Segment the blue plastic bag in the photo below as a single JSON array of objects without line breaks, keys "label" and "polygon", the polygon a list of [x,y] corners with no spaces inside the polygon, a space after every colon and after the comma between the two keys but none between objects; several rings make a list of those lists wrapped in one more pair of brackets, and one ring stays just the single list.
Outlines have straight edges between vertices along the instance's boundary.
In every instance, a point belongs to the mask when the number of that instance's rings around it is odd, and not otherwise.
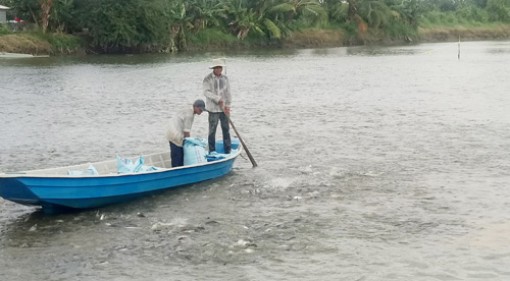
[{"label": "blue plastic bag", "polygon": [[117,155],[116,157],[117,159],[117,169],[118,173],[135,173],[139,172],[142,168],[144,163],[144,159],[142,155],[133,162],[131,159],[126,158],[122,158]]},{"label": "blue plastic bag", "polygon": [[213,151],[206,155],[207,161],[210,162],[219,160],[224,159],[230,155],[228,154],[218,153],[215,151]]},{"label": "blue plastic bag", "polygon": [[[224,148],[224,144],[223,139],[217,139],[215,142],[215,148],[216,152],[220,153],[224,153],[225,152]],[[240,144],[240,140],[236,137],[231,137],[231,149],[234,150],[238,149],[238,148]]]},{"label": "blue plastic bag", "polygon": [[205,148],[207,144],[204,139],[194,138],[185,138],[183,147],[184,155],[184,166],[189,165],[197,164],[207,162],[206,154]]},{"label": "blue plastic bag", "polygon": [[97,175],[99,175],[99,174],[95,167],[91,164],[90,164],[88,168],[83,170],[68,170],[68,175],[77,176]]},{"label": "blue plastic bag", "polygon": [[153,166],[148,166],[144,165],[144,158],[145,157],[141,156],[134,161],[128,158],[124,158],[120,157],[118,155],[116,156],[117,160],[117,171],[119,174],[126,173],[138,173],[159,170],[160,168]]}]

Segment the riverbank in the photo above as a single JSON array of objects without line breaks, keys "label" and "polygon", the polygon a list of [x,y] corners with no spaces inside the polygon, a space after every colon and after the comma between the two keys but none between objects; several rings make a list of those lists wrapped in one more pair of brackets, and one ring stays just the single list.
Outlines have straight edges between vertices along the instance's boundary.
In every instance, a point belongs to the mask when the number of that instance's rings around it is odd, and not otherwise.
[{"label": "riverbank", "polygon": [[0,35],[0,52],[29,54],[36,55],[60,55],[85,53],[84,43],[80,37],[64,34],[54,33],[56,34],[44,34],[32,32],[23,32],[21,33],[16,33]]},{"label": "riverbank", "polygon": [[475,26],[461,26],[445,27],[439,26],[433,27],[420,27],[418,31],[421,41],[426,42],[437,42],[454,41],[459,40],[459,35],[461,40],[466,41],[493,40],[501,40],[510,39],[510,25],[506,24],[491,24],[493,25]]},{"label": "riverbank", "polygon": [[[205,51],[231,49],[272,48],[308,48],[335,47],[359,45],[392,45],[429,42],[442,42],[455,41],[460,39],[464,41],[489,40],[501,40],[510,39],[510,24],[494,24],[487,26],[454,26],[450,27],[438,26],[419,27],[416,38],[407,37],[394,39],[389,39],[374,32],[369,32],[364,36],[355,37],[347,35],[343,29],[309,29],[296,32],[280,41],[269,43],[260,44],[260,42],[244,42],[236,40],[198,41],[190,41],[187,48],[194,51]],[[19,33],[0,35],[0,52],[19,53],[38,55],[53,55],[84,54],[88,52],[83,39],[77,36],[61,34]],[[169,48],[166,52],[172,52]]]}]

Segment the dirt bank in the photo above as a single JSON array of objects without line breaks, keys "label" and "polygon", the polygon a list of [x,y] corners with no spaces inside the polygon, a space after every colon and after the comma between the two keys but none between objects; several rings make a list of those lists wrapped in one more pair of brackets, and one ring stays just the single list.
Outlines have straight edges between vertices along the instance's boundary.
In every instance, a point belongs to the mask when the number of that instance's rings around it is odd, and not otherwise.
[{"label": "dirt bank", "polygon": [[[500,25],[480,26],[481,27],[473,26],[467,27],[463,26],[451,27],[420,27],[418,30],[418,39],[414,40],[405,40],[397,41],[384,38],[382,32],[372,32],[370,38],[366,38],[362,39],[349,37],[343,29],[309,29],[296,32],[278,43],[265,46],[245,44],[239,44],[236,48],[248,49],[252,48],[257,49],[262,47],[273,48],[304,48],[335,47],[367,44],[378,45],[390,45],[410,43],[435,42],[455,41],[459,39],[459,35],[462,41],[477,40],[510,40],[510,25],[498,24]],[[0,52],[24,53],[36,55],[84,54],[86,47],[79,37],[62,34],[51,34],[41,35],[26,33],[18,33],[14,34],[0,35]],[[207,44],[207,46],[194,46],[197,50],[206,51],[210,49],[230,49],[233,47],[227,44],[223,48],[221,45]]]},{"label": "dirt bank", "polygon": [[462,26],[452,27],[441,27],[419,28],[419,34],[421,42],[432,42],[455,41],[460,39],[464,41],[477,40],[506,40],[510,39],[510,25],[505,25],[501,24],[501,25],[475,27],[466,27]]},{"label": "dirt bank", "polygon": [[37,55],[47,55],[52,53],[52,47],[49,42],[38,37],[30,34],[9,34],[7,35],[0,36],[0,51],[4,52],[17,53],[23,53]]}]

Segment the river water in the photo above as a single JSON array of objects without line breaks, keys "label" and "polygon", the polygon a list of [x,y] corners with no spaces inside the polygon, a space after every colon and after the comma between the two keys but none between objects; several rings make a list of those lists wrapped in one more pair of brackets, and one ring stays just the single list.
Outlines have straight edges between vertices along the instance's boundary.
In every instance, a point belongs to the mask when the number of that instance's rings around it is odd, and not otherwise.
[{"label": "river water", "polygon": [[[201,97],[201,82],[212,58],[226,56],[233,94],[232,119],[260,167],[252,168],[247,156],[238,159],[233,172],[224,178],[166,192],[125,204],[71,214],[45,215],[37,209],[0,200],[0,256],[1,280],[421,280],[510,280],[510,243],[510,41],[496,42],[462,42],[459,50],[457,42],[398,47],[364,47],[170,55],[97,56],[0,60],[0,171],[4,172],[114,159],[115,155],[130,156],[167,149],[163,131],[174,110]],[[196,117],[192,135],[206,137],[207,114]]]}]

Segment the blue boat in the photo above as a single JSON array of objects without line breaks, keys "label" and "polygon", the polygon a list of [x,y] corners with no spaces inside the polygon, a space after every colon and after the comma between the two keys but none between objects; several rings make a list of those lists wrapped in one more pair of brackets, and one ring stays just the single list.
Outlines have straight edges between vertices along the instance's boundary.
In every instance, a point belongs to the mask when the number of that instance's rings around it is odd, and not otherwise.
[{"label": "blue boat", "polygon": [[[153,167],[143,172],[118,173],[118,160],[107,161],[64,167],[0,174],[0,196],[7,200],[25,205],[36,206],[41,206],[44,213],[56,213],[71,210],[96,208],[137,198],[151,193],[222,177],[231,171],[235,160],[241,152],[241,147],[232,142],[232,152],[228,154],[222,154],[218,159],[181,167],[171,168],[171,162],[168,151],[143,156],[145,167]],[[94,173],[86,174],[93,167]]]}]

